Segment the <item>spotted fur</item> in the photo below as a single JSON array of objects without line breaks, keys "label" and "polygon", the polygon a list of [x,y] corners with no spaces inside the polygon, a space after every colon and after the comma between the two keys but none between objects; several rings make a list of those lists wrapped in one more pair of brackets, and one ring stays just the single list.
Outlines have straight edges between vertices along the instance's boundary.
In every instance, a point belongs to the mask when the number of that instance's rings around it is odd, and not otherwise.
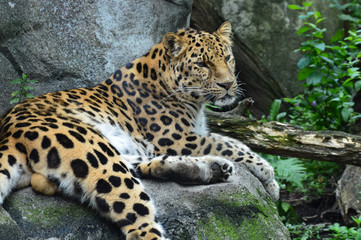
[{"label": "spotted fur", "polygon": [[232,104],[235,100],[238,92],[237,83],[234,73],[235,64],[231,49],[231,25],[227,21],[214,34],[190,29],[165,34],[162,41],[151,49],[148,53],[119,69],[106,80],[92,88],[82,88],[51,93],[25,101],[15,106],[0,119],[0,205],[13,189],[25,187],[31,184],[34,190],[51,196],[58,191],[78,198],[94,207],[103,215],[119,226],[128,239],[165,239],[165,235],[159,223],[155,222],[155,211],[150,197],[143,187],[139,177],[152,177],[190,184],[207,184],[226,180],[233,174],[234,164],[244,163],[263,184],[268,192],[275,201],[278,197],[279,189],[271,166],[239,141],[223,136],[208,132],[203,112],[204,103],[211,102],[220,106]]}]

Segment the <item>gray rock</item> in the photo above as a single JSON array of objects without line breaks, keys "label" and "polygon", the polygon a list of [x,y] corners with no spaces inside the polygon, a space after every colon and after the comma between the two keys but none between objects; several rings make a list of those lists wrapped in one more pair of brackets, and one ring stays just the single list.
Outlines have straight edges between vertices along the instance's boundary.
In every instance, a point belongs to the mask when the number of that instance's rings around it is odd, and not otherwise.
[{"label": "gray rock", "polygon": [[344,221],[347,225],[355,225],[355,223],[351,217],[355,217],[358,218],[361,214],[361,203],[360,199],[361,185],[361,167],[352,166],[348,164],[345,170],[337,185],[336,196],[341,213],[343,217]]},{"label": "gray rock", "polygon": [[[157,209],[157,214],[168,235],[172,239],[194,240],[199,239],[245,239],[249,240],[270,239],[279,240],[290,239],[288,231],[280,220],[275,206],[259,181],[242,166],[236,166],[236,174],[230,181],[211,185],[189,186],[183,186],[176,183],[151,180],[142,180],[147,190],[152,197]],[[7,239],[10,229],[20,235],[17,239],[89,239],[93,240],[102,239],[119,239],[120,231],[113,225],[105,220],[92,210],[83,205],[60,196],[49,197],[36,194],[29,188],[15,192],[6,199],[3,206],[7,212],[0,208],[0,239]]]},{"label": "gray rock", "polygon": [[24,233],[19,227],[17,224],[5,210],[0,206],[0,235],[1,239],[15,240],[26,239],[26,235]]},{"label": "gray rock", "polygon": [[16,86],[8,85],[9,81],[17,78],[24,72],[30,74],[29,77],[41,81],[36,86],[34,95],[38,95],[59,90],[88,86],[92,86],[102,81],[118,68],[146,53],[154,44],[160,41],[163,34],[189,25],[192,0],[173,1],[157,0],[148,1],[140,0],[127,1],[103,0],[96,1],[68,0],[51,1],[41,0],[16,0],[12,1],[0,1],[0,83],[3,88],[0,103],[0,114],[9,108],[10,93],[18,90]]}]

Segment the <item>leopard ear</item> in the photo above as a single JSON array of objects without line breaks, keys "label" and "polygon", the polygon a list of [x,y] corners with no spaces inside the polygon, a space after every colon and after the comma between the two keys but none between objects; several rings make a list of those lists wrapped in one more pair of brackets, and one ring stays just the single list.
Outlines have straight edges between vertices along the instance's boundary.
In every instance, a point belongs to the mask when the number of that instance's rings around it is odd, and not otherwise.
[{"label": "leopard ear", "polygon": [[231,40],[232,29],[231,24],[231,23],[227,21],[226,21],[219,27],[217,31],[214,32],[214,34],[219,36],[224,40],[229,43],[233,42]]},{"label": "leopard ear", "polygon": [[172,57],[176,57],[178,56],[184,51],[185,47],[185,43],[183,42],[181,37],[175,33],[168,33],[164,35],[163,38],[162,42],[165,48],[168,55],[168,56]]}]

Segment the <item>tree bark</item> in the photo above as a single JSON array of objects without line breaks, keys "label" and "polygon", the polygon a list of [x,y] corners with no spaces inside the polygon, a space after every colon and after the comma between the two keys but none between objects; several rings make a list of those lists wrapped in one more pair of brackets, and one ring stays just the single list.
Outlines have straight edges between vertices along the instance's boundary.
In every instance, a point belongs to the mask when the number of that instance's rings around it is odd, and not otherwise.
[{"label": "tree bark", "polygon": [[262,153],[291,157],[305,158],[323,161],[328,161],[359,166],[361,166],[361,136],[349,134],[338,131],[306,131],[294,126],[277,122],[262,122],[250,120],[243,120],[240,118],[227,116],[222,118],[220,113],[208,113],[208,123],[211,131],[226,135],[238,139],[248,146],[254,151]]}]

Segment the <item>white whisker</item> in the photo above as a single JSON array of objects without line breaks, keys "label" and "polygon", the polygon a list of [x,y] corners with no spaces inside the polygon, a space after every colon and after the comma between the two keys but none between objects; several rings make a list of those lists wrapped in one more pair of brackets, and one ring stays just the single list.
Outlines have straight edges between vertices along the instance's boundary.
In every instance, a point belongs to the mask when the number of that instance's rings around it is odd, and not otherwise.
[{"label": "white whisker", "polygon": [[185,92],[192,93],[196,93],[201,96],[204,96],[206,93],[205,89],[202,89],[198,87],[181,87],[177,89],[175,89],[170,91],[170,94],[162,99],[162,101],[165,101],[170,98],[177,95],[177,93],[181,93]]}]

